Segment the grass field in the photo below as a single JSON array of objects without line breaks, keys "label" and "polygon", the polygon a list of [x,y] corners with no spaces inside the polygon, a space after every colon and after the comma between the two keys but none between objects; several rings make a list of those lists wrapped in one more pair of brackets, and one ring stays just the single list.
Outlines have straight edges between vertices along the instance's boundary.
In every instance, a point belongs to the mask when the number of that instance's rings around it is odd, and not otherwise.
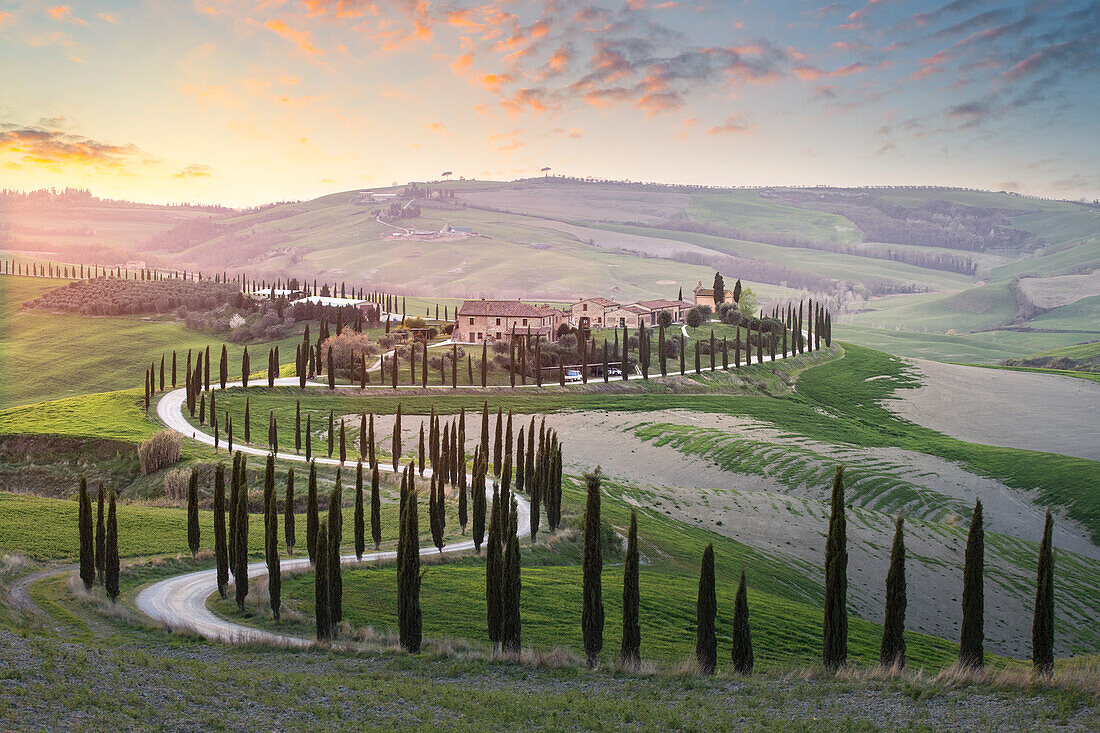
[{"label": "grass field", "polygon": [[1080,342],[1090,336],[1079,332],[1036,332],[997,330],[963,334],[946,334],[930,332],[918,332],[902,329],[885,329],[839,324],[833,326],[834,337],[899,356],[953,362],[991,364],[1007,359],[1023,357],[1038,350],[1054,349]]},{"label": "grass field", "polygon": [[1052,310],[1028,321],[1028,325],[1035,328],[1054,329],[1092,333],[1095,337],[1100,338],[1100,296],[1091,296]]}]

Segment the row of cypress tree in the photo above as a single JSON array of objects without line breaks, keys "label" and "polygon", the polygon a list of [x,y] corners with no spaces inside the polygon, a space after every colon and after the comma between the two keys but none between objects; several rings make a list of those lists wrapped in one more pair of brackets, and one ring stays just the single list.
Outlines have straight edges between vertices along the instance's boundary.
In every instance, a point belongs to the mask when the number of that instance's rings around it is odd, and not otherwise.
[{"label": "row of cypress tree", "polygon": [[79,575],[86,590],[90,591],[98,580],[113,603],[119,595],[119,575],[120,569],[116,502],[117,498],[115,490],[106,488],[100,481],[97,490],[95,519],[93,524],[93,511],[86,478],[83,474],[79,481],[78,499]]}]

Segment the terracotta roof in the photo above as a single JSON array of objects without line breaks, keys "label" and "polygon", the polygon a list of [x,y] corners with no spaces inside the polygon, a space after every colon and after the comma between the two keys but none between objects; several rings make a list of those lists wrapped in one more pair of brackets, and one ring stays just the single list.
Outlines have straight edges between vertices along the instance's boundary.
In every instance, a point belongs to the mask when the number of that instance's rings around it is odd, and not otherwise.
[{"label": "terracotta roof", "polygon": [[647,315],[650,311],[644,308],[637,305],[628,305],[615,309],[615,311],[623,311],[635,314],[642,315]]},{"label": "terracotta roof", "polygon": [[619,305],[617,302],[603,297],[594,297],[592,298],[583,299],[577,302],[577,304],[584,303],[592,303],[604,307],[610,307]]},{"label": "terracotta roof", "polygon": [[520,301],[512,300],[467,300],[462,305],[459,311],[459,316],[526,317],[538,318],[553,315],[556,311],[551,308],[537,306]]},{"label": "terracotta roof", "polygon": [[664,299],[653,299],[655,300],[639,301],[636,305],[652,310],[664,308],[679,307],[683,307],[689,305],[681,301],[679,301]]},{"label": "terracotta roof", "polygon": [[[698,287],[693,289],[693,293],[698,296],[709,296],[713,297],[713,288],[706,288]],[[726,295],[732,297],[732,291],[728,289],[725,292]]]}]

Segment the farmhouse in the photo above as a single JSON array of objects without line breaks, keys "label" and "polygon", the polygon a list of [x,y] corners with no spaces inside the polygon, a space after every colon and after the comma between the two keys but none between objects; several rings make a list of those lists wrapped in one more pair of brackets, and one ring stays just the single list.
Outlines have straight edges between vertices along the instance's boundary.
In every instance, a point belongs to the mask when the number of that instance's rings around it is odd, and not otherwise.
[{"label": "farmhouse", "polygon": [[454,339],[462,343],[473,343],[485,341],[510,340],[513,328],[518,336],[526,336],[528,332],[550,341],[557,341],[557,330],[562,321],[562,312],[556,309],[527,303],[517,300],[480,300],[466,300],[459,309]]},{"label": "farmhouse", "polygon": [[[696,306],[701,305],[705,305],[713,307],[715,305],[713,288],[704,288],[700,280],[697,286],[693,291],[694,295],[694,303]],[[733,291],[726,289],[724,295],[724,303],[735,303]]]},{"label": "farmhouse", "polygon": [[570,306],[570,320],[573,325],[582,328],[602,328],[606,325],[605,314],[610,310],[621,307],[618,303],[609,299],[601,297],[597,297],[580,300]]},{"label": "farmhouse", "polygon": [[652,313],[639,305],[627,305],[625,306],[618,306],[607,311],[604,316],[605,322],[605,327],[622,327],[637,328],[643,324],[649,324],[653,317]]},{"label": "farmhouse", "polygon": [[693,307],[692,304],[684,301],[663,299],[657,299],[653,300],[640,301],[634,304],[649,311],[651,315],[651,320],[648,325],[656,325],[657,321],[657,317],[660,312],[668,312],[671,316],[673,322],[682,322],[687,311]]},{"label": "farmhouse", "polygon": [[256,300],[284,298],[290,301],[296,301],[305,296],[305,291],[298,289],[261,288],[256,290],[251,293],[251,297]]}]

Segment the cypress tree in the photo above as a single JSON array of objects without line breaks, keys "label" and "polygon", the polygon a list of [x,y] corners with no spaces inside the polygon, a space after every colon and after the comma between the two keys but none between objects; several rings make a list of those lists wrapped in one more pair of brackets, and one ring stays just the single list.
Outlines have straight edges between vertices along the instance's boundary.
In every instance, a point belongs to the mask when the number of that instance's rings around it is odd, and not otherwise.
[{"label": "cypress tree", "polygon": [[632,669],[637,667],[640,662],[639,587],[639,556],[637,542],[637,521],[636,512],[632,509],[624,567],[623,598],[622,639],[620,657],[620,664],[624,667]]},{"label": "cypress tree", "polygon": [[501,638],[502,610],[502,589],[501,585],[503,564],[501,541],[500,505],[501,499],[497,486],[494,482],[486,556],[486,592],[488,636],[493,645],[494,652],[498,651]]},{"label": "cypress tree", "polygon": [[409,653],[419,653],[422,639],[422,616],[419,598],[420,590],[420,564],[418,540],[419,536],[418,521],[417,496],[413,481],[413,472],[410,464],[406,497],[402,514],[402,535],[398,573],[399,628],[400,644]]},{"label": "cypress tree", "polygon": [[338,467],[335,486],[329,497],[328,524],[329,558],[329,572],[330,610],[334,625],[342,621],[342,575],[340,550],[342,543],[342,496],[341,473]]},{"label": "cypress tree", "polygon": [[334,410],[330,410],[330,414],[328,418],[327,445],[327,457],[332,458],[335,446],[335,431]]},{"label": "cypress tree", "polygon": [[228,361],[227,346],[223,343],[219,366],[219,382],[220,386],[223,390],[226,388],[228,377]]},{"label": "cypress tree", "polygon": [[964,584],[962,600],[963,612],[959,657],[960,664],[964,667],[979,669],[984,666],[984,532],[982,503],[977,499],[969,530],[965,555]]},{"label": "cypress tree", "polygon": [[509,524],[507,542],[504,550],[502,567],[501,636],[502,649],[505,653],[518,654],[521,647],[521,617],[520,613],[521,595],[521,560],[517,530],[517,519],[516,500],[514,495],[511,500],[511,509],[509,513]]},{"label": "cypress tree", "polygon": [[301,423],[300,416],[301,412],[300,405],[300,400],[296,400],[295,428],[295,451],[300,453],[302,445]]},{"label": "cypress tree", "polygon": [[248,349],[246,344],[242,356],[242,387],[247,388],[248,384],[248,377],[250,369]]},{"label": "cypress tree", "polygon": [[339,439],[339,457],[341,465],[345,463],[347,455],[346,446],[346,434],[345,423],[342,419],[340,422]]},{"label": "cypress tree", "polygon": [[372,539],[376,551],[380,548],[381,536],[380,501],[379,472],[378,465],[372,466],[371,487],[371,527]]},{"label": "cypress tree", "polygon": [[294,555],[294,548],[296,541],[294,523],[294,468],[286,470],[286,497],[283,508],[283,537],[286,541],[286,555]]},{"label": "cypress tree", "polygon": [[105,549],[105,590],[113,604],[119,595],[119,559],[118,538],[115,489],[111,488],[109,494],[106,526]]},{"label": "cypress tree", "polygon": [[172,386],[174,389],[177,385],[177,355],[176,351],[173,351],[171,370],[171,380]]},{"label": "cypress tree", "polygon": [[316,557],[315,566],[315,610],[316,636],[319,641],[325,641],[331,639],[333,635],[330,606],[330,593],[328,585],[329,574],[328,569],[328,533],[326,527],[322,526],[318,529],[317,540],[322,550]]},{"label": "cypress tree", "polygon": [[315,462],[311,462],[307,489],[306,524],[306,534],[307,550],[310,562],[316,565],[317,558],[319,523],[317,474]]},{"label": "cypress tree", "polygon": [[368,463],[373,468],[377,468],[377,463],[375,451],[375,440],[374,417],[374,413],[370,411],[367,443]]},{"label": "cypress tree", "polygon": [[236,520],[234,524],[235,565],[233,573],[234,577],[235,595],[237,606],[240,611],[244,611],[244,602],[248,592],[247,568],[248,564],[248,492],[246,468],[243,456],[241,456],[240,467],[240,485],[235,510]]},{"label": "cypress tree", "polygon": [[584,520],[583,581],[582,633],[586,658],[586,664],[589,669],[594,669],[603,644],[604,610],[602,598],[602,552],[600,508],[601,471],[598,466],[595,470],[584,474],[587,492],[587,499]]},{"label": "cypress tree", "polygon": [[742,567],[736,597],[732,633],[732,646],[731,657],[735,671],[744,676],[752,675],[754,664],[754,655],[752,645],[747,598],[746,575]]},{"label": "cypress tree", "polygon": [[229,568],[225,510],[225,489],[224,464],[219,462],[215,468],[215,480],[213,501],[214,527],[214,547],[218,590],[221,598],[225,598],[228,584]]},{"label": "cypress tree", "polygon": [[278,547],[278,523],[277,502],[274,483],[274,455],[268,454],[265,474],[264,503],[265,537],[265,557],[268,574],[268,586],[269,602],[274,621],[279,621],[281,601],[281,566]]},{"label": "cypress tree", "polygon": [[198,473],[197,468],[192,468],[189,480],[188,491],[187,524],[188,545],[194,559],[198,552],[200,541],[200,532],[198,516]]},{"label": "cypress tree", "polygon": [[521,424],[518,430],[516,453],[517,458],[516,463],[516,475],[515,490],[520,493],[524,492],[525,484],[525,462],[524,433],[523,427]]},{"label": "cypress tree", "polygon": [[837,466],[832,489],[831,514],[825,554],[826,566],[823,650],[823,661],[827,670],[836,670],[846,664],[848,623],[846,602],[847,576],[846,524],[844,499],[843,466]]},{"label": "cypress tree", "polygon": [[392,466],[395,473],[398,471],[398,466],[401,455],[401,422],[402,408],[400,403],[398,403],[393,431],[391,451],[392,453]]},{"label": "cypress tree", "polygon": [[1053,520],[1049,508],[1046,513],[1043,537],[1040,547],[1038,562],[1036,595],[1032,634],[1032,659],[1035,673],[1044,676],[1049,676],[1053,673],[1054,655],[1054,582],[1053,578],[1054,562],[1052,547]]},{"label": "cypress tree", "polygon": [[79,555],[79,574],[86,590],[91,590],[95,580],[95,553],[91,501],[88,493],[86,476],[81,475],[79,484],[78,507]]},{"label": "cypress tree", "polygon": [[486,508],[486,479],[487,467],[485,453],[480,445],[475,450],[474,455],[472,493],[473,512],[472,535],[476,553],[480,554],[485,532]]},{"label": "cypress tree", "polygon": [[244,442],[249,444],[250,440],[250,397],[246,397],[246,403],[244,417]]},{"label": "cypress tree", "polygon": [[233,455],[231,474],[231,483],[229,503],[227,511],[228,517],[228,543],[227,550],[229,561],[229,568],[232,573],[236,573],[236,524],[237,516],[236,509],[239,496],[241,455],[239,451]]},{"label": "cypress tree", "polygon": [[713,544],[708,544],[702,559],[697,600],[697,625],[696,656],[699,672],[708,676],[715,673],[717,659],[717,643],[715,626],[717,606],[716,597]]},{"label": "cypress tree", "polygon": [[357,561],[361,562],[365,549],[365,525],[364,508],[363,485],[363,467],[361,461],[357,463],[356,472],[356,480],[354,514],[354,536],[355,550]]},{"label": "cypress tree", "polygon": [[502,431],[503,429],[503,419],[502,408],[498,407],[493,450],[493,475],[499,477],[501,473],[502,463],[503,439]]},{"label": "cypress tree", "polygon": [[334,363],[333,350],[330,346],[327,353],[327,365],[326,372],[327,370],[328,387],[331,391],[335,389],[335,370]]},{"label": "cypress tree", "polygon": [[105,510],[106,492],[102,482],[98,482],[97,489],[97,509],[95,539],[95,554],[94,558],[96,571],[100,584],[104,584],[106,531],[105,527]]},{"label": "cypress tree", "polygon": [[430,481],[429,516],[430,530],[433,542],[442,555],[444,526],[443,521],[444,501],[443,496],[444,484],[440,474],[433,472]]},{"label": "cypress tree", "polygon": [[[425,468],[425,439],[424,424],[422,420],[419,432],[418,455],[418,471],[420,476],[423,477]],[[435,470],[434,459],[434,453],[433,456],[433,471]]]},{"label": "cypress tree", "polygon": [[307,462],[311,462],[312,441],[311,420],[311,415],[307,412],[306,430],[304,438],[305,452],[305,458]]},{"label": "cypress tree", "polygon": [[904,668],[906,659],[906,643],[904,637],[904,629],[907,600],[905,569],[905,552],[903,530],[903,516],[899,514],[895,523],[895,532],[886,584],[885,614],[880,654],[880,665],[887,668]]}]

